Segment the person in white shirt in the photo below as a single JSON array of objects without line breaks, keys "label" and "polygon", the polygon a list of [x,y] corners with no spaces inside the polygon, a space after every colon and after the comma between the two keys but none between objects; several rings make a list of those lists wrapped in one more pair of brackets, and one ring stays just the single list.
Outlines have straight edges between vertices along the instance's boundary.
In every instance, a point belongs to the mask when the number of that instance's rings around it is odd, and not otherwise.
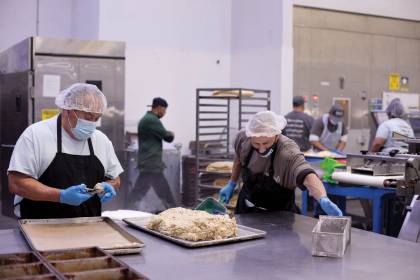
[{"label": "person in white shirt", "polygon": [[389,152],[392,150],[397,150],[401,153],[405,153],[408,152],[408,144],[402,141],[394,140],[393,141],[392,136],[393,132],[403,135],[410,138],[414,138],[414,132],[411,126],[404,120],[402,118],[405,113],[404,108],[399,98],[394,98],[387,107],[386,110],[389,119],[380,124],[377,130],[376,135],[371,148],[371,152]]},{"label": "person in white shirt", "polygon": [[[101,204],[111,200],[115,195],[120,186],[120,180],[119,176],[123,170],[117,158],[111,142],[103,133],[96,129],[96,124],[106,109],[107,105],[106,99],[102,92],[94,85],[77,83],[60,92],[55,101],[61,112],[58,116],[32,124],[22,133],[17,142],[13,152],[8,170],[9,191],[15,195],[15,214],[21,218],[65,218],[101,215]],[[101,183],[104,192],[98,194],[93,194],[87,190],[93,188],[97,183]]]}]

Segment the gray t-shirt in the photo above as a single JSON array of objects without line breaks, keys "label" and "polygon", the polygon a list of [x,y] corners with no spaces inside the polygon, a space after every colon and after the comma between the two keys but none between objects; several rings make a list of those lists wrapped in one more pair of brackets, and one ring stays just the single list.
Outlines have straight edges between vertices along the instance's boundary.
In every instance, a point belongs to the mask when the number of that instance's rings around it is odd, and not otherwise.
[{"label": "gray t-shirt", "polygon": [[303,112],[291,111],[293,112],[288,113],[285,117],[287,121],[287,125],[283,131],[283,135],[284,135],[291,139],[295,141],[300,148],[301,151],[308,151],[311,147],[309,140],[310,132],[314,121],[313,117]]},{"label": "gray t-shirt", "polygon": [[253,153],[249,162],[248,167],[252,173],[256,174],[263,173],[268,175],[269,169],[271,162],[271,157],[275,156],[273,163],[274,174],[273,178],[279,185],[292,190],[297,187],[303,187],[303,181],[307,174],[311,173],[315,173],[311,166],[306,162],[302,153],[296,143],[292,140],[282,135],[279,135],[276,152],[269,157],[265,158],[261,157],[252,147],[250,138],[246,136],[245,131],[241,130],[237,136],[234,145],[236,157],[240,160],[241,164],[244,164],[249,153]]}]

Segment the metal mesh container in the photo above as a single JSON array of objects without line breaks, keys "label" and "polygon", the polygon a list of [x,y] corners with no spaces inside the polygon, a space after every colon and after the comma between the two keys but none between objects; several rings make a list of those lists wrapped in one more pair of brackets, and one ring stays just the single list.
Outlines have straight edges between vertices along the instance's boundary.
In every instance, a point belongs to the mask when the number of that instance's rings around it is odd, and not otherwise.
[{"label": "metal mesh container", "polygon": [[350,242],[351,236],[351,217],[340,217],[320,216],[318,222],[314,228],[312,232],[312,255],[315,256],[340,257],[344,255],[346,248]]}]

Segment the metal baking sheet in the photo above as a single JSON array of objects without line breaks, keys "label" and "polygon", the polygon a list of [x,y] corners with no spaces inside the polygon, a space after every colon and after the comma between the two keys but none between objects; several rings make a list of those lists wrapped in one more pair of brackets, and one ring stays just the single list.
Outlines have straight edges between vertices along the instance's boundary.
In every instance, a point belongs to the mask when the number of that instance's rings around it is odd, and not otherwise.
[{"label": "metal baking sheet", "polygon": [[153,230],[147,228],[146,225],[151,217],[143,217],[141,218],[131,218],[123,219],[124,222],[133,227],[157,236],[183,246],[192,248],[199,247],[210,246],[228,243],[232,243],[242,241],[254,239],[261,238],[265,236],[267,232],[260,230],[240,225],[237,225],[238,236],[219,240],[201,241],[189,241],[169,236]]},{"label": "metal baking sheet", "polygon": [[25,219],[19,220],[19,227],[25,238],[33,250],[44,251],[52,250],[69,249],[85,247],[92,247],[96,246],[101,248],[112,254],[124,254],[139,253],[145,244],[127,232],[110,219],[106,217],[83,217],[81,218],[49,219]]}]

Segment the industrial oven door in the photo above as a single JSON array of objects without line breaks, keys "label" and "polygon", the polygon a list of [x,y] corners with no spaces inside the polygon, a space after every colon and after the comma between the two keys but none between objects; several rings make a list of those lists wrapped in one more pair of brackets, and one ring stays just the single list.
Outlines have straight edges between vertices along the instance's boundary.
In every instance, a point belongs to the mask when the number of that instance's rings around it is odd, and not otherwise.
[{"label": "industrial oven door", "polygon": [[[107,99],[107,109],[103,114],[98,125],[98,129],[107,135],[113,144],[117,157],[123,165],[124,153],[124,132],[125,134],[124,124],[124,60],[116,58],[79,58],[79,82],[94,84],[103,92]],[[108,203],[103,205],[106,210],[123,208],[124,206],[128,190],[127,188],[122,187],[117,197]]]},{"label": "industrial oven door", "polygon": [[79,59],[70,57],[41,55],[35,55],[34,59],[35,79],[34,102],[34,123],[54,116],[59,112],[57,107],[55,104],[55,98],[60,91],[79,81],[79,75],[78,71],[79,67]]}]

